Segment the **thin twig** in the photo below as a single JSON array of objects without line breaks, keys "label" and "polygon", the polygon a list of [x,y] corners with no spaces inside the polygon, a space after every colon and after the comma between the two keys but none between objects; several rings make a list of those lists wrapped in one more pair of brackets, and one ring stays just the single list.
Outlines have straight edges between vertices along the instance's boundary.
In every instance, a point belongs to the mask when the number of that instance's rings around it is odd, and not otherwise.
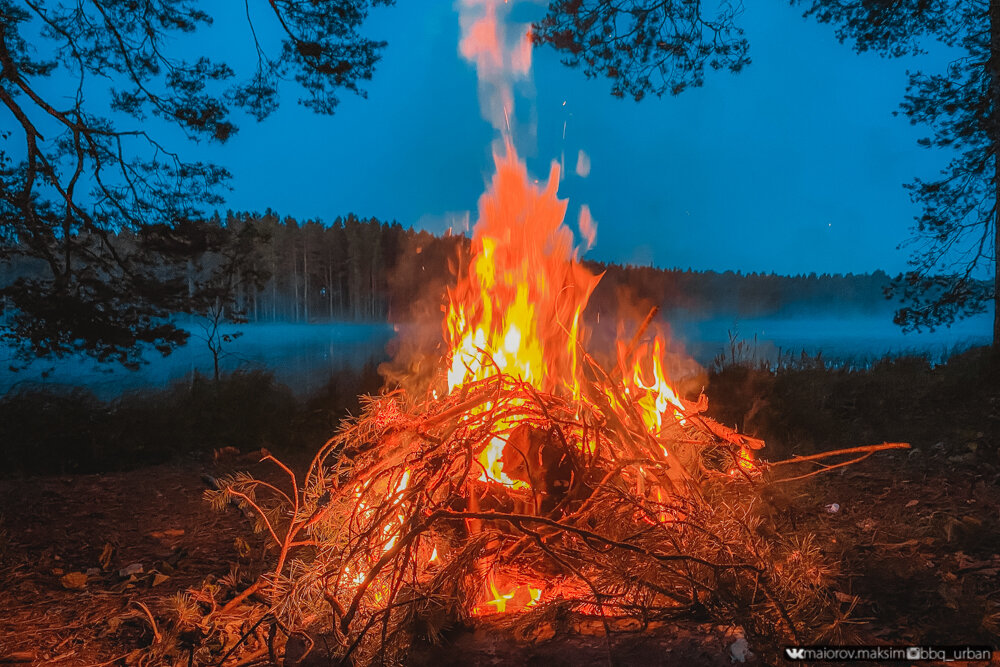
[{"label": "thin twig", "polygon": [[783,465],[794,464],[833,457],[843,455],[863,453],[874,453],[880,451],[898,449],[908,449],[911,447],[909,443],[902,443],[898,442],[892,443],[887,442],[877,445],[863,446],[830,451],[804,456],[796,456],[788,459],[766,464],[768,467],[773,468]]},{"label": "thin twig", "polygon": [[139,607],[144,611],[150,622],[152,630],[154,634],[154,643],[158,643],[161,641],[162,637],[159,632],[154,616],[146,605],[140,601],[134,600],[131,602]]}]

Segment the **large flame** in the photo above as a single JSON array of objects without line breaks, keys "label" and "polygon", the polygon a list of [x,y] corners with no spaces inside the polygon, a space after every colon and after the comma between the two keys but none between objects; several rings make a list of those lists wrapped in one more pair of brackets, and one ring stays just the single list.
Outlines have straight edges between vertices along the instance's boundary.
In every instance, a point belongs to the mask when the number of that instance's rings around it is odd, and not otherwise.
[{"label": "large flame", "polygon": [[[582,314],[600,278],[579,264],[572,231],[564,224],[567,203],[556,196],[560,169],[555,162],[545,185],[530,181],[525,164],[519,160],[511,141],[507,140],[502,153],[495,153],[496,172],[490,185],[479,201],[479,219],[474,228],[471,261],[449,294],[444,333],[448,346],[447,367],[448,392],[501,373],[512,376],[541,391],[580,400],[584,377],[581,363],[583,344],[589,335]],[[650,434],[657,438],[668,424],[684,423],[691,406],[680,397],[668,380],[664,365],[665,343],[658,335],[651,345],[644,343],[630,349],[619,343],[618,362],[625,394],[639,411]],[[527,484],[504,475],[502,460],[507,439],[520,420],[515,416],[500,421],[479,455],[480,479],[518,488]],[[489,403],[470,412],[491,409]],[[607,396],[614,405],[618,400],[614,395]]]},{"label": "large flame", "polygon": [[[505,0],[460,0],[462,35],[458,51],[476,67],[484,114],[503,135],[503,145],[494,152],[496,171],[490,187],[479,200],[479,218],[472,238],[472,261],[449,296],[444,336],[448,344],[448,392],[464,384],[502,373],[514,376],[545,392],[567,392],[576,399],[580,392],[579,346],[582,335],[581,313],[599,279],[578,264],[572,233],[563,223],[567,203],[558,199],[559,167],[554,161],[545,187],[530,182],[525,164],[518,159],[511,133],[510,119],[514,106],[513,81],[529,76],[531,61],[530,27],[506,22],[510,6]],[[486,474],[500,480],[491,471],[503,446],[502,434],[487,449]],[[589,234],[593,227],[588,210],[584,226]]]},{"label": "large flame", "polygon": [[494,155],[497,169],[490,188],[479,200],[479,220],[474,229],[471,264],[450,294],[444,333],[450,348],[448,378],[449,391],[468,382],[505,372],[545,392],[567,392],[576,399],[580,389],[579,349],[583,332],[582,311],[599,279],[578,263],[571,230],[563,224],[567,204],[556,197],[559,175],[558,165],[553,163],[547,184],[542,188],[529,181],[524,163],[519,160],[512,144],[508,140],[505,155]]},{"label": "large flame", "polygon": [[[502,374],[512,376],[542,392],[579,400],[589,400],[584,394],[583,346],[589,333],[583,319],[584,310],[599,278],[580,264],[572,230],[564,224],[567,203],[557,197],[560,174],[559,163],[553,162],[546,183],[530,180],[525,163],[518,158],[511,135],[512,79],[526,76],[530,66],[530,42],[521,30],[511,39],[502,20],[509,8],[497,0],[461,0],[463,36],[459,51],[478,69],[484,114],[504,137],[494,151],[495,175],[478,204],[479,217],[473,231],[470,262],[459,273],[457,285],[449,291],[443,330],[447,347],[447,382],[449,394],[468,384]],[[659,335],[652,344],[619,345],[617,376],[624,394],[607,395],[613,408],[623,399],[634,404],[653,440],[662,434],[668,423],[683,425],[691,408],[668,383],[664,362],[665,344]],[[514,430],[527,418],[517,415],[517,400],[507,402],[511,415],[492,422],[491,432],[478,455],[480,480],[519,489],[530,485],[522,479],[512,480],[503,470],[504,449]],[[476,614],[529,609],[549,594],[550,586],[535,582],[497,581],[491,573]],[[584,251],[593,246],[597,228],[587,207],[579,215]],[[589,161],[581,151],[576,173],[582,176],[589,172]],[[488,403],[468,410],[468,416],[493,409]],[[469,503],[477,502],[473,491]],[[438,556],[434,545],[431,558]]]},{"label": "large flame", "polygon": [[[489,190],[479,199],[479,220],[474,228],[471,262],[455,288],[449,292],[444,336],[449,346],[447,379],[449,392],[469,382],[504,373],[528,383],[540,391],[567,394],[579,399],[581,382],[580,345],[583,333],[582,312],[599,279],[578,263],[572,231],[563,224],[567,204],[556,196],[560,171],[554,162],[547,183],[543,188],[529,180],[525,164],[519,160],[512,143],[507,140],[504,154],[495,154],[496,172]],[[481,454],[482,478],[517,487],[524,485],[503,475],[501,459],[508,432],[518,424],[514,421],[500,425],[500,432],[491,439]]]}]

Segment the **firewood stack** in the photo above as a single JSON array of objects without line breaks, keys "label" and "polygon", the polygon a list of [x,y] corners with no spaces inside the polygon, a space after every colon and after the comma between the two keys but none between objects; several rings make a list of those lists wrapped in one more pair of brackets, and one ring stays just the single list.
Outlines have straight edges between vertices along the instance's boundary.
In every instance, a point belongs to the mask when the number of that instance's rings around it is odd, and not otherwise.
[{"label": "firewood stack", "polygon": [[[229,482],[218,497],[254,503],[281,549],[280,563],[265,583],[278,618],[290,627],[315,626],[319,619],[340,639],[341,657],[396,659],[409,647],[416,628],[432,637],[447,625],[486,617],[525,627],[560,610],[605,619],[632,617],[643,620],[690,611],[741,622],[748,632],[797,639],[802,625],[824,614],[828,600],[804,570],[812,566],[801,549],[760,533],[755,508],[762,464],[748,463],[747,449],[763,444],[705,418],[703,399],[652,435],[610,378],[591,362],[590,383],[579,400],[544,394],[507,374],[472,383],[443,398],[414,402],[402,390],[369,399],[362,414],[344,427],[314,458],[301,489],[270,506],[257,496],[268,490],[247,479]],[[500,483],[486,476],[480,461],[483,450],[498,439],[505,443],[500,458],[506,480]]]}]

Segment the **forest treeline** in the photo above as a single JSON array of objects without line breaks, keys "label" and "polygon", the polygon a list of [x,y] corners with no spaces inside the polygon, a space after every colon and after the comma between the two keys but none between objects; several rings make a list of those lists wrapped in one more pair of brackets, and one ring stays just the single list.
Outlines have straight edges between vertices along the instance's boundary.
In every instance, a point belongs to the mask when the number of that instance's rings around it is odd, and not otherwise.
[{"label": "forest treeline", "polygon": [[[419,316],[419,311],[438,311],[445,289],[468,254],[468,237],[452,235],[436,236],[428,232],[351,214],[326,223],[316,220],[299,221],[267,210],[264,214],[228,212],[194,224],[206,227],[209,232],[242,240],[236,246],[241,257],[229,265],[236,274],[227,282],[226,307],[250,322],[311,322],[335,320],[366,321],[406,321]],[[710,317],[716,315],[749,317],[773,315],[781,312],[819,310],[889,312],[884,293],[891,277],[881,271],[865,274],[834,274],[785,276],[776,274],[704,271],[586,262],[591,271],[605,274],[591,299],[588,318],[617,317],[623,308],[642,310],[658,304],[664,314],[681,313]],[[21,277],[30,277],[38,267],[22,262],[3,265],[0,283],[9,284]],[[194,256],[180,271],[202,273],[215,259]],[[133,237],[123,233],[116,240],[120,243],[135,243]]]}]

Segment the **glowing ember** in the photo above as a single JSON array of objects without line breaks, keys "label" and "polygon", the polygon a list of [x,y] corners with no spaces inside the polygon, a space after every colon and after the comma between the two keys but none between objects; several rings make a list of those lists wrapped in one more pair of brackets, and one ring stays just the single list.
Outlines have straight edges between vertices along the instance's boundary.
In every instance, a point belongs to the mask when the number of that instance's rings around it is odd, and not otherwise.
[{"label": "glowing ember", "polygon": [[543,589],[534,587],[530,584],[513,586],[508,592],[502,593],[491,576],[488,583],[491,599],[483,601],[481,605],[474,607],[471,613],[475,616],[502,613],[526,612],[539,605]]},{"label": "glowing ember", "polygon": [[514,592],[503,594],[499,593],[494,583],[491,578],[489,586],[492,594],[494,598],[486,603],[495,606],[496,613],[502,613],[506,611],[507,601],[514,597]]},{"label": "glowing ember", "polygon": [[737,455],[737,464],[738,468],[733,468],[730,472],[731,475],[735,475],[742,471],[748,474],[757,472],[757,470],[753,455],[751,450],[744,446],[745,447],[741,447]]}]

